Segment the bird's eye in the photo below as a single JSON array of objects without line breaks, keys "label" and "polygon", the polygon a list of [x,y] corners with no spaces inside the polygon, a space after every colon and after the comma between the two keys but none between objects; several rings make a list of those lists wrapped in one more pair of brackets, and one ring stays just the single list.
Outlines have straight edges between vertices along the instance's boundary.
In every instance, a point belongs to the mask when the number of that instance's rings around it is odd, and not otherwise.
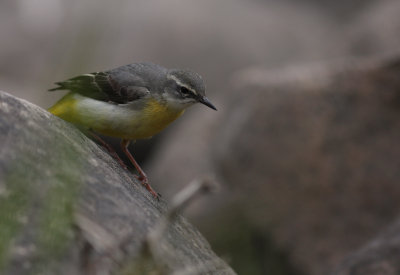
[{"label": "bird's eye", "polygon": [[186,95],[191,94],[191,91],[185,87],[181,86],[180,89],[180,91],[181,93]]}]

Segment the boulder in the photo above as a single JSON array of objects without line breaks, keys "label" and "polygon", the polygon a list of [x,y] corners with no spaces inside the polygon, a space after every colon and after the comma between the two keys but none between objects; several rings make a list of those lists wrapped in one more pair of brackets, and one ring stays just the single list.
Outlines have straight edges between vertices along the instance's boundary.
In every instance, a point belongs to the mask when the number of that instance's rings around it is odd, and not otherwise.
[{"label": "boulder", "polygon": [[130,172],[125,170],[111,157],[72,125],[52,115],[39,107],[0,91],[0,269],[4,274],[182,274],[188,270],[197,274],[235,274],[230,267],[215,254],[200,233],[181,216],[176,217],[176,221],[168,226],[166,230],[152,250],[147,249],[148,236],[164,216],[169,206],[163,201],[158,201],[152,197]]}]

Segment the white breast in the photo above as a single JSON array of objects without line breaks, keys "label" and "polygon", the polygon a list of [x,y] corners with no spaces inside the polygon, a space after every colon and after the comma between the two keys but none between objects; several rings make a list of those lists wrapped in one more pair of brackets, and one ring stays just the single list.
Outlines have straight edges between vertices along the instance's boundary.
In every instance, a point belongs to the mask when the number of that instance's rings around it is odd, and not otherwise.
[{"label": "white breast", "polygon": [[79,118],[79,124],[92,129],[97,132],[113,136],[130,135],[130,133],[135,131],[135,129],[138,125],[141,115],[139,110],[141,105],[139,101],[135,105],[131,104],[119,105],[112,103],[100,101],[89,98],[77,94],[74,96],[77,100],[74,110]]}]

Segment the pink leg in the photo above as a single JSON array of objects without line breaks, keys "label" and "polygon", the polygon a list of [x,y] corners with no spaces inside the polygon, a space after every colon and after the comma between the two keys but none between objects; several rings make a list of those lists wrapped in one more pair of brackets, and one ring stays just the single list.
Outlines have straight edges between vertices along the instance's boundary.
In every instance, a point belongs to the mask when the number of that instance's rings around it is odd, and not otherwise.
[{"label": "pink leg", "polygon": [[139,177],[138,178],[145,187],[155,198],[159,199],[159,197],[160,195],[154,191],[148,182],[148,179],[145,173],[144,172],[135,160],[129,151],[128,148],[130,141],[131,140],[127,140],[123,139],[121,142],[121,146],[123,151],[135,167],[139,173]]},{"label": "pink leg", "polygon": [[91,131],[90,132],[91,136],[99,142],[109,153],[112,157],[114,157],[124,169],[128,170],[127,166],[124,163],[112,147],[103,140],[98,136]]}]

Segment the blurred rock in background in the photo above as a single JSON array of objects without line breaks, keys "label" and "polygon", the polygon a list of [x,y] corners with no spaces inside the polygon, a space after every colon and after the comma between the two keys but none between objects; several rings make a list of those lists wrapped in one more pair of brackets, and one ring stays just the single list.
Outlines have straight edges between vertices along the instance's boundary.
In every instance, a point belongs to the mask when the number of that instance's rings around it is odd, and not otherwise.
[{"label": "blurred rock in background", "polygon": [[382,61],[360,62],[353,59],[393,53],[400,47],[400,2],[395,0],[344,1],[288,0],[281,1],[261,0],[182,1],[178,0],[99,1],[81,0],[16,0],[0,2],[0,77],[1,89],[45,107],[50,106],[63,93],[47,93],[53,82],[82,73],[106,69],[138,61],[151,61],[169,67],[188,67],[200,73],[207,83],[207,94],[217,107],[218,113],[196,105],[155,142],[139,144],[133,147],[135,153],[142,148],[141,159],[146,161],[150,180],[167,199],[193,178],[214,173],[226,186],[212,203],[205,205],[200,202],[192,210],[192,221],[198,225],[215,247],[227,258],[240,274],[318,274],[333,269],[345,255],[364,245],[397,216],[399,189],[395,186],[399,179],[398,116],[398,64]]},{"label": "blurred rock in background", "polygon": [[391,226],[358,250],[344,258],[341,264],[339,264],[332,274],[337,275],[363,275],[386,274],[398,274],[400,269],[399,253],[400,249],[400,223],[398,217],[395,222]]},{"label": "blurred rock in background", "polygon": [[122,0],[117,2],[81,0],[62,1],[58,0],[17,0],[0,2],[0,35],[3,39],[0,51],[0,80],[4,89],[15,92],[19,90],[36,92],[18,95],[42,106],[48,107],[59,95],[45,93],[54,81],[90,71],[107,69],[136,61],[152,61],[170,67],[190,67],[202,74],[207,81],[209,94],[212,95],[226,89],[227,78],[234,71],[253,64],[274,67],[306,61],[341,58],[348,55],[366,55],[395,50],[399,45],[400,38],[396,34],[400,23],[397,15],[400,8],[397,1],[322,1],[305,0],[299,1],[244,1],[232,0],[214,1],[210,0],[200,1],[161,0],[139,1]]},{"label": "blurred rock in background", "polygon": [[[245,274],[237,264],[248,260],[247,265],[257,265],[260,270],[258,274],[264,274],[272,266],[261,264],[270,261],[271,255],[284,254],[280,259],[282,265],[297,270],[297,274],[326,274],[347,254],[363,245],[399,215],[400,147],[400,57],[346,65],[324,66],[315,65],[276,71],[265,71],[253,69],[244,71],[235,78],[236,90],[230,93],[219,116],[203,115],[201,110],[192,113],[192,120],[188,119],[166,137],[149,165],[150,177],[158,183],[157,189],[169,196],[192,177],[214,172],[226,188],[215,199],[213,203],[199,204],[192,211],[193,219],[216,247],[233,257],[232,264],[240,274]],[[241,253],[246,250],[258,258],[242,258]],[[286,270],[278,273],[275,269],[271,274],[293,274]],[[189,127],[194,120],[199,128]]]}]

